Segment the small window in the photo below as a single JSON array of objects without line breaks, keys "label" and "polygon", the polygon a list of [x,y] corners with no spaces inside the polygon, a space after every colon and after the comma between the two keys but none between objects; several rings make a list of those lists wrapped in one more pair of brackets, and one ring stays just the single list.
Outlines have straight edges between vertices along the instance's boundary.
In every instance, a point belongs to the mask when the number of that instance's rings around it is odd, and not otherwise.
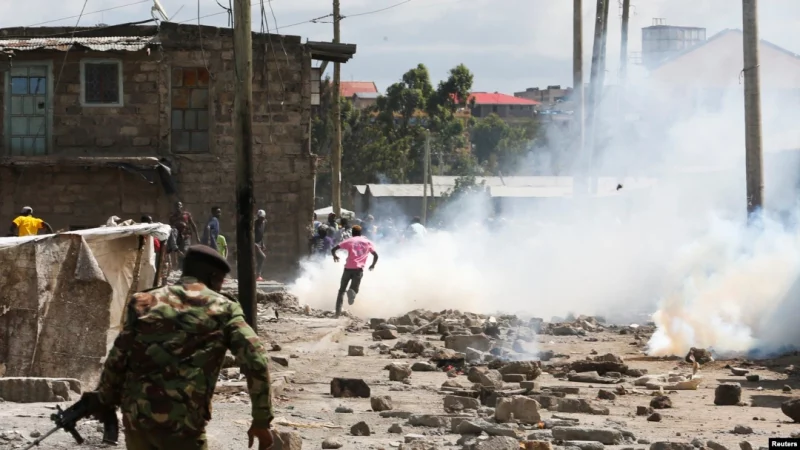
[{"label": "small window", "polygon": [[173,68],[171,86],[171,139],[173,152],[181,153],[209,152],[209,72],[204,68]]},{"label": "small window", "polygon": [[123,102],[122,77],[122,69],[120,61],[112,60],[82,60],[81,65],[82,106],[110,106],[115,107],[122,106]]}]

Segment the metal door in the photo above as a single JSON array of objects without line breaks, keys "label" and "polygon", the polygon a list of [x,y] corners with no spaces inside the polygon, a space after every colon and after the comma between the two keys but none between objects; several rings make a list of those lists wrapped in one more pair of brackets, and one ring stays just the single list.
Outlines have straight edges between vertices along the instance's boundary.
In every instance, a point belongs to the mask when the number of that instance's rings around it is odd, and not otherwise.
[{"label": "metal door", "polygon": [[6,87],[7,99],[7,144],[8,154],[15,156],[30,156],[43,155],[47,153],[47,144],[50,131],[47,122],[48,86],[48,67],[44,65],[32,65],[28,66],[14,66],[9,70],[8,83]]}]

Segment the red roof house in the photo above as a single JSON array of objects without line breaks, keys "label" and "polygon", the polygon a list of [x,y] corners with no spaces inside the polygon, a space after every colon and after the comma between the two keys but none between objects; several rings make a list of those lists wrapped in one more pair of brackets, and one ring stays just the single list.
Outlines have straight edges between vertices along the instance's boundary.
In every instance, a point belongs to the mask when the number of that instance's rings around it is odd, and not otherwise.
[{"label": "red roof house", "polygon": [[340,96],[347,98],[350,98],[359,93],[378,93],[378,90],[374,82],[368,81],[340,81]]},{"label": "red roof house", "polygon": [[501,93],[473,92],[470,96],[468,103],[470,103],[474,100],[475,105],[527,105],[532,106],[540,104],[540,102]]}]

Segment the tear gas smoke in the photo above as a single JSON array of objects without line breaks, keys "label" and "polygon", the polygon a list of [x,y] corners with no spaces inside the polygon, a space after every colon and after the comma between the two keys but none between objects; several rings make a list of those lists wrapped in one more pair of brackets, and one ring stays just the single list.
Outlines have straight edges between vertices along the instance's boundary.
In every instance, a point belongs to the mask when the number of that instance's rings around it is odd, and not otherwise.
[{"label": "tear gas smoke", "polygon": [[[742,86],[734,81],[730,86],[703,91],[707,101],[698,106],[675,92],[693,92],[692,80],[673,81],[631,76],[625,100],[640,117],[634,121],[616,120],[617,101],[610,100],[611,110],[598,112],[598,128],[609,134],[598,155],[598,172],[608,176],[596,195],[502,200],[498,207],[506,221],[487,225],[485,220],[498,205],[467,196],[436,212],[450,224],[448,231],[432,232],[422,244],[377,242],[380,260],[375,271],[366,273],[352,312],[365,317],[389,317],[417,308],[439,310],[448,308],[487,313],[505,312],[545,318],[570,312],[628,320],[638,314],[651,315],[658,327],[648,346],[653,355],[684,354],[691,347],[712,347],[718,352],[770,351],[797,342],[800,332],[788,330],[797,307],[800,284],[794,285],[800,271],[800,230],[796,225],[798,170],[797,152],[771,152],[785,148],[765,149],[767,210],[757,224],[746,224]],[[305,261],[300,276],[290,288],[305,304],[333,310],[342,267],[329,257],[323,261]],[[763,89],[765,143],[787,123],[786,116],[796,110],[787,106],[785,91]],[[563,160],[565,149],[574,151],[569,137],[550,140],[549,149],[535,149],[539,155],[519,167],[527,169],[542,162]],[[762,73],[767,80],[771,70],[788,70],[772,63],[763,53]],[[562,168],[548,167],[548,174],[563,174]],[[779,127],[770,118],[783,116]],[[704,74],[703,66],[691,69]],[[544,150],[553,158],[540,157]],[[624,188],[615,191],[618,180]]]}]

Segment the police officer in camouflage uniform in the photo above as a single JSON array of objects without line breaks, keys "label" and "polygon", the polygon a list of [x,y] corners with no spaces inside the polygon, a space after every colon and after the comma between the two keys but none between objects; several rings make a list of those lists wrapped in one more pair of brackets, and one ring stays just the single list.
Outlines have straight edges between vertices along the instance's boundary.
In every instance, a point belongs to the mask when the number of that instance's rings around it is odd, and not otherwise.
[{"label": "police officer in camouflage uniform", "polygon": [[258,337],[244,319],[243,311],[238,302],[219,293],[230,266],[217,252],[206,246],[199,245],[188,248],[184,262],[182,277],[178,283],[135,294],[128,305],[126,322],[107,357],[96,396],[101,407],[118,406],[122,408],[127,448],[137,450],[207,450],[205,427],[211,417],[211,400],[226,351],[231,350],[246,377],[252,405],[253,424],[248,431],[249,447],[258,438],[258,450],[266,450],[272,447],[273,440],[270,428],[273,417],[268,367],[265,350]]}]

